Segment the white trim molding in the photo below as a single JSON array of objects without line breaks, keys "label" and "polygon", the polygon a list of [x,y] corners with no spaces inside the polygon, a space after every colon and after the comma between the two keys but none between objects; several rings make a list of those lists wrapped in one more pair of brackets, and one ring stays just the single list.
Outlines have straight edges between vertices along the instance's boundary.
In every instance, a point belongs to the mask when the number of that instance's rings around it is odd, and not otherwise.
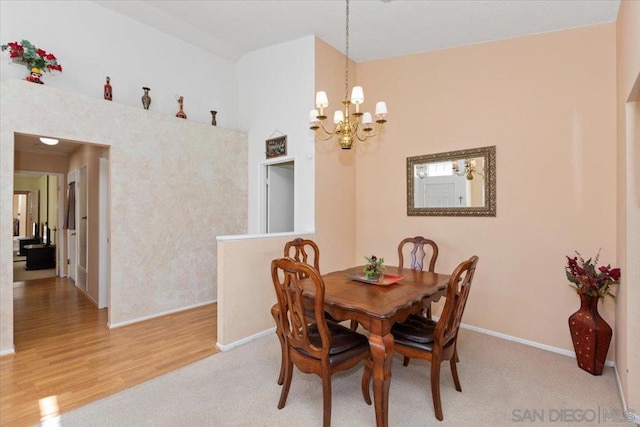
[{"label": "white trim molding", "polygon": [[218,301],[216,300],[212,300],[196,304],[175,309],[147,316],[145,316],[131,320],[117,323],[107,323],[107,327],[110,329],[118,328],[143,321],[160,317],[171,314],[180,312],[199,307],[215,303]]},{"label": "white trim molding", "polygon": [[216,345],[220,350],[224,352],[245,344],[268,335],[275,332],[276,328],[274,327],[271,328],[237,341],[235,341],[227,345],[224,345],[217,342]]}]

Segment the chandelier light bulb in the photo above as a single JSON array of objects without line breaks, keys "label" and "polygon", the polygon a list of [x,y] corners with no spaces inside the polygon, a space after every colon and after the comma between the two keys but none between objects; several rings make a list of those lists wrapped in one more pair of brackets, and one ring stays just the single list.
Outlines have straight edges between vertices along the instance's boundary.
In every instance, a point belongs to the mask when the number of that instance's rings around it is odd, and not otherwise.
[{"label": "chandelier light bulb", "polygon": [[356,104],[356,105],[361,104],[364,102],[364,98],[363,89],[361,86],[354,86],[352,90],[351,99],[351,103]]},{"label": "chandelier light bulb", "polygon": [[366,111],[363,115],[362,122],[363,125],[368,124],[370,125],[373,124],[373,121],[371,113],[367,112]]},{"label": "chandelier light bulb", "polygon": [[334,114],[334,124],[337,124],[344,121],[344,116],[342,111],[338,110],[336,110]]},{"label": "chandelier light bulb", "polygon": [[376,107],[375,114],[378,117],[384,118],[388,114],[387,109],[386,103],[382,101],[376,103]]},{"label": "chandelier light bulb", "polygon": [[325,91],[318,91],[316,95],[316,107],[320,109],[326,108],[329,104],[327,95]]}]

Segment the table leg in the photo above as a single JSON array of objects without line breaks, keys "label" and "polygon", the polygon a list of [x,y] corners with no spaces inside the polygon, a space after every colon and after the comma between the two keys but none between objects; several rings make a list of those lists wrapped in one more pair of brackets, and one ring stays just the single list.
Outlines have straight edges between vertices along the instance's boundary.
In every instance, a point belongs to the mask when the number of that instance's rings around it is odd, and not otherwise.
[{"label": "table leg", "polygon": [[369,337],[370,348],[373,361],[373,387],[375,407],[376,421],[377,427],[388,427],[388,408],[389,392],[391,376],[391,370],[394,342],[393,336],[389,334],[382,336],[371,333]]}]

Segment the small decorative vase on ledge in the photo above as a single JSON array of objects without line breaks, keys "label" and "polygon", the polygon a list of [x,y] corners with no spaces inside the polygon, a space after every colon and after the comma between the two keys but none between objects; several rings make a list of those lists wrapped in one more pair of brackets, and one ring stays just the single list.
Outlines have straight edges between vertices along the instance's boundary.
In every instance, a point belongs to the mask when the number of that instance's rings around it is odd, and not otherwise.
[{"label": "small decorative vase on ledge", "polygon": [[187,115],[184,112],[183,108],[184,100],[183,96],[179,96],[177,99],[179,106],[179,110],[176,114],[176,117],[184,119],[187,119]]},{"label": "small decorative vase on ledge", "polygon": [[42,74],[40,69],[34,66],[31,70],[30,74],[24,79],[26,80],[35,83],[39,84],[43,84],[45,83],[41,80]]},{"label": "small decorative vase on ledge", "polygon": [[598,313],[598,307],[599,297],[595,296],[590,296],[583,293],[579,295],[581,302],[580,310],[570,316],[568,321],[574,348],[576,355],[578,366],[582,369],[594,375],[602,375],[603,369],[612,335],[612,329]]},{"label": "small decorative vase on ledge", "polygon": [[141,99],[143,106],[144,109],[147,110],[149,109],[151,102],[151,98],[149,94],[150,88],[148,87],[142,87],[144,93]]}]

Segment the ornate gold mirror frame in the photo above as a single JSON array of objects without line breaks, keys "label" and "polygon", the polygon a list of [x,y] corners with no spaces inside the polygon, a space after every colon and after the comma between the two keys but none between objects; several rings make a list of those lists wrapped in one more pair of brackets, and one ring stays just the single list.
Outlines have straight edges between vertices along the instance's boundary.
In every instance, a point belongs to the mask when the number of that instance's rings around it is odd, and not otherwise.
[{"label": "ornate gold mirror frame", "polygon": [[[406,160],[407,186],[407,216],[496,216],[496,146],[478,148],[410,157]],[[455,202],[444,202],[445,206],[430,202],[436,198],[431,196],[437,187],[443,188],[445,192],[450,188],[450,196]],[[432,171],[439,168],[445,171],[436,178],[431,176]],[[453,190],[453,181],[458,182],[458,187],[465,185],[463,189]],[[457,194],[463,190],[464,195],[456,196],[452,194],[455,190]],[[436,179],[448,181],[444,184],[437,183]],[[463,206],[456,206],[455,199]],[[430,179],[435,181],[433,185],[428,183]],[[445,175],[449,176],[448,180]]]}]

